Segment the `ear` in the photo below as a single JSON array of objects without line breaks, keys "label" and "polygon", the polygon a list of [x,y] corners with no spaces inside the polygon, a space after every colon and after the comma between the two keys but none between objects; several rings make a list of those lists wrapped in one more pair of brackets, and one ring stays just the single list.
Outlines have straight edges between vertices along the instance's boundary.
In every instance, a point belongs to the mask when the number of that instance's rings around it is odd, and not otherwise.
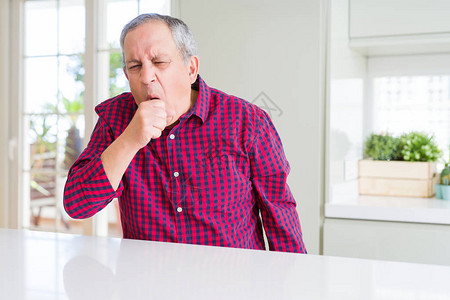
[{"label": "ear", "polygon": [[126,69],[126,67],[123,67],[123,71],[127,79],[128,80],[129,80],[128,75]]},{"label": "ear", "polygon": [[199,69],[199,60],[197,56],[191,56],[188,67],[189,72],[190,82],[192,84],[196,81]]}]

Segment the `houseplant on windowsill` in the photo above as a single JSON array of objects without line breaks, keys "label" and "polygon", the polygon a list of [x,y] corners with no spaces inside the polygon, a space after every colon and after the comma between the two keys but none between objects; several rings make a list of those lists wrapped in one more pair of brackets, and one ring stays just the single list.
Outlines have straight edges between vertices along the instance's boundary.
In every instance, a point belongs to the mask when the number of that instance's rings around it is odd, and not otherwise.
[{"label": "houseplant on windowsill", "polygon": [[449,160],[445,162],[445,166],[440,175],[440,184],[436,184],[436,198],[440,199],[449,200],[450,200],[450,151],[449,153]]},{"label": "houseplant on windowsill", "polygon": [[387,134],[373,134],[366,140],[364,152],[366,159],[359,161],[359,193],[363,195],[399,196],[414,197],[432,197],[435,193],[435,183],[437,183],[438,177],[436,173],[436,162],[442,154],[433,139],[433,137],[421,132],[411,132],[397,137]]}]

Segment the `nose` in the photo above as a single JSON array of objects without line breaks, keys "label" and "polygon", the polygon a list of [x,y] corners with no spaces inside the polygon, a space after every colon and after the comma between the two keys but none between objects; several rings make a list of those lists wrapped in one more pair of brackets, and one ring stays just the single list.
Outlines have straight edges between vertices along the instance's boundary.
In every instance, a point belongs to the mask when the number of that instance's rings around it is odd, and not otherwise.
[{"label": "nose", "polygon": [[156,68],[152,65],[154,64],[143,64],[142,67],[140,74],[140,79],[143,84],[147,85],[156,80]]}]

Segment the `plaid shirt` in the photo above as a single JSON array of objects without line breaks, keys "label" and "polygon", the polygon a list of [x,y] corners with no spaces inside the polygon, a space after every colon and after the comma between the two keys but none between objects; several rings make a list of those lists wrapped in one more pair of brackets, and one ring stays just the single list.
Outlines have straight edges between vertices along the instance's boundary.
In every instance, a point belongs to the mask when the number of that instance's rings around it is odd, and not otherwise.
[{"label": "plaid shirt", "polygon": [[112,187],[107,177],[100,157],[103,151],[124,131],[135,113],[137,106],[131,93],[124,93],[102,103],[95,108],[99,118],[87,147],[70,169],[64,192],[64,207],[72,218],[89,218],[102,209],[114,198],[119,198],[123,234],[125,238],[257,249],[264,249],[263,225],[267,235],[270,250],[306,253],[295,201],[286,181],[290,168],[285,156],[279,136],[267,113],[251,103],[209,87],[200,77],[192,87],[199,90],[198,98],[193,108],[180,117],[178,124],[172,128],[164,130],[160,138],[151,140],[147,146],[139,150],[128,167],[116,192]]}]

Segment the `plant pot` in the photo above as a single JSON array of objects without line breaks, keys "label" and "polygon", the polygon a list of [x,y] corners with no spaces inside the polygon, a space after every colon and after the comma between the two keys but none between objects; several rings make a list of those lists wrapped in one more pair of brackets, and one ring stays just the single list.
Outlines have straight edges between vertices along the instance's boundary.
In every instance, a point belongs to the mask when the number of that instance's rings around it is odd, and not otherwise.
[{"label": "plant pot", "polygon": [[364,195],[391,196],[416,197],[433,197],[435,193],[435,184],[440,181],[436,173],[436,164],[432,162],[416,162],[394,161],[359,160],[359,194]]},{"label": "plant pot", "polygon": [[450,200],[450,185],[446,185],[436,184],[436,197],[437,199]]}]

